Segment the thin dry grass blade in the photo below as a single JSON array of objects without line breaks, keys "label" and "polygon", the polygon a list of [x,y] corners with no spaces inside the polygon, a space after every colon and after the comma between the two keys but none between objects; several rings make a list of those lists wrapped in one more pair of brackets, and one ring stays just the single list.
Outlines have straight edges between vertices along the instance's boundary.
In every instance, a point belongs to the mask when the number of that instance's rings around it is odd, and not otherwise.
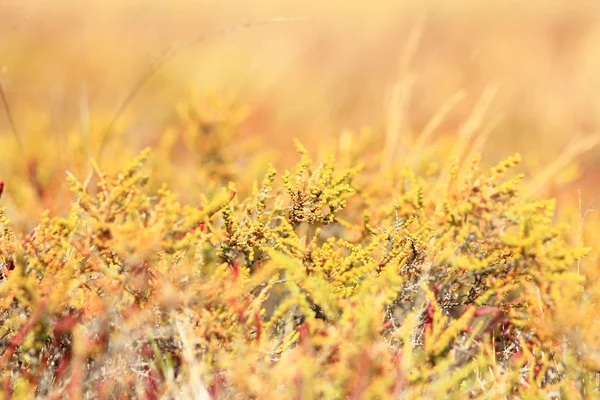
[{"label": "thin dry grass blade", "polygon": [[575,139],[567,146],[565,150],[554,162],[550,164],[538,174],[536,174],[536,179],[527,187],[527,191],[524,193],[524,197],[528,198],[533,196],[537,196],[543,193],[545,188],[560,171],[565,168],[578,157],[594,148],[600,144],[600,133],[592,134],[580,139]]}]

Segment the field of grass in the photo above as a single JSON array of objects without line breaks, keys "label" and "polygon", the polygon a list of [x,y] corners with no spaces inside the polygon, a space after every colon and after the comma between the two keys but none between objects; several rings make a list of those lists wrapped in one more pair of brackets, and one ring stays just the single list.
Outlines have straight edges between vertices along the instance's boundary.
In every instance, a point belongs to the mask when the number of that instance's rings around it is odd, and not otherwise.
[{"label": "field of grass", "polygon": [[600,398],[600,262],[598,258],[600,153],[600,2],[537,0],[522,2],[455,0],[343,2],[250,0],[0,1],[0,394],[6,398],[177,399]]}]

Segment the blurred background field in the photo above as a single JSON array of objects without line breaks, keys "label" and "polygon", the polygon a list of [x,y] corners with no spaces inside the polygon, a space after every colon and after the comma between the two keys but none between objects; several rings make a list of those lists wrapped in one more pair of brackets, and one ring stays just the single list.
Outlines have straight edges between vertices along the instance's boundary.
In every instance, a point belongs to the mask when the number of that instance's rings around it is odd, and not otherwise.
[{"label": "blurred background field", "polygon": [[[3,201],[10,215],[22,223],[47,207],[60,211],[60,197],[66,169],[83,180],[89,172],[91,158],[110,171],[120,167],[141,148],[178,140],[173,129],[181,119],[181,110],[190,105],[208,108],[206,119],[214,116],[214,107],[229,114],[227,98],[235,102],[235,135],[227,135],[232,157],[237,158],[235,146],[248,141],[247,164],[263,164],[270,160],[287,167],[296,161],[292,138],[297,137],[312,151],[352,146],[364,139],[365,148],[384,165],[393,166],[427,157],[443,159],[457,141],[465,140],[482,152],[484,163],[493,163],[516,152],[522,153],[532,196],[558,195],[560,202],[578,207],[579,189],[584,210],[598,205],[596,186],[600,181],[598,140],[600,117],[600,5],[596,2],[537,1],[519,2],[444,1],[440,2],[374,0],[369,2],[319,1],[67,1],[3,1],[0,6],[0,78],[12,124],[4,106],[0,115],[0,178],[7,183]],[[187,154],[175,143],[168,160],[154,166],[160,179],[170,181],[182,191],[199,182],[185,179],[190,170],[178,166]],[[174,55],[127,101],[137,83],[166,49]],[[449,112],[434,130],[430,129],[441,109]],[[432,132],[427,140],[421,135],[424,130]],[[99,153],[106,135],[106,147]]]}]

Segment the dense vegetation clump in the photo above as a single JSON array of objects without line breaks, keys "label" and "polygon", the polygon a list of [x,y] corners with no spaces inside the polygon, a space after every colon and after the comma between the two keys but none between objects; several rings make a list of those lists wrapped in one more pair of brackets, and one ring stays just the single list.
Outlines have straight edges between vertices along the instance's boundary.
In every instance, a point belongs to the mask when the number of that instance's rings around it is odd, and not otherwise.
[{"label": "dense vegetation clump", "polygon": [[[26,237],[17,234],[0,208],[0,385],[5,395],[17,398],[47,397],[98,398],[391,398],[568,397],[590,395],[596,389],[597,356],[587,345],[593,342],[591,330],[568,323],[558,326],[566,311],[560,306],[594,302],[595,292],[583,293],[588,280],[574,268],[589,250],[569,245],[566,227],[554,223],[554,201],[530,201],[519,198],[520,174],[508,175],[521,159],[513,155],[492,168],[483,168],[477,157],[463,169],[458,161],[448,165],[446,177],[435,171],[417,174],[409,168],[378,176],[363,165],[342,169],[332,155],[317,163],[297,141],[300,158],[295,170],[279,174],[273,166],[244,194],[233,183],[211,188],[196,204],[186,204],[165,186],[150,187],[143,167],[152,152],[145,150],[118,174],[108,176],[95,166],[95,176],[82,183],[71,175],[67,180],[74,200],[66,216],[43,215],[37,226]],[[213,176],[218,161],[208,163],[206,176]]]}]

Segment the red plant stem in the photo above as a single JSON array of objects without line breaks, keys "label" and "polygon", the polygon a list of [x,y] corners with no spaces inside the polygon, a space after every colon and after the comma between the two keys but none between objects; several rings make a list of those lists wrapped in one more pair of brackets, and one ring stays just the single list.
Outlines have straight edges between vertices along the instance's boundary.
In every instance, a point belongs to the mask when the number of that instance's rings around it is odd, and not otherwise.
[{"label": "red plant stem", "polygon": [[299,327],[298,330],[300,342],[305,343],[306,343],[310,335],[309,326],[308,322],[304,322],[304,324]]},{"label": "red plant stem", "polygon": [[239,278],[240,270],[240,265],[239,260],[236,259],[231,262],[230,266],[232,270],[234,278],[237,280],[238,276]]},{"label": "red plant stem", "polygon": [[387,321],[383,324],[382,328],[382,332],[386,332],[385,331],[393,326],[392,321]]},{"label": "red plant stem", "polygon": [[349,397],[350,400],[359,400],[365,388],[366,374],[369,363],[369,356],[367,351],[363,351],[358,368],[357,375],[356,373],[357,378],[354,382],[352,391]]},{"label": "red plant stem", "polygon": [[57,369],[55,376],[56,380],[59,380],[66,373],[70,363],[71,363],[72,357],[72,351],[69,351],[62,360]]},{"label": "red plant stem", "polygon": [[8,345],[6,350],[0,361],[0,370],[4,369],[6,365],[16,350],[23,342],[28,333],[30,332],[37,322],[45,308],[45,300],[42,300],[36,309],[35,313],[27,324],[13,337]]},{"label": "red plant stem", "polygon": [[4,399],[8,400],[12,398],[13,391],[12,388],[13,386],[11,376],[10,378],[10,374],[4,383],[4,392],[5,394]]},{"label": "red plant stem", "polygon": [[217,399],[221,398],[222,393],[225,386],[225,381],[224,376],[222,372],[215,372],[212,382],[208,388],[208,392],[210,396],[210,399]]},{"label": "red plant stem", "polygon": [[434,307],[432,303],[430,303],[427,308],[427,312],[426,314],[424,327],[423,338],[423,343],[425,346],[426,340],[427,342],[427,337],[432,330],[433,328],[433,319],[435,311]]},{"label": "red plant stem", "polygon": [[254,315],[255,319],[256,329],[256,336],[255,338],[257,342],[260,341],[261,336],[262,332],[262,325],[260,316],[259,312],[255,311]]},{"label": "red plant stem", "polygon": [[157,383],[157,379],[153,371],[149,368],[146,369],[147,374],[144,379],[145,387],[145,400],[157,400],[159,397],[159,389]]}]

